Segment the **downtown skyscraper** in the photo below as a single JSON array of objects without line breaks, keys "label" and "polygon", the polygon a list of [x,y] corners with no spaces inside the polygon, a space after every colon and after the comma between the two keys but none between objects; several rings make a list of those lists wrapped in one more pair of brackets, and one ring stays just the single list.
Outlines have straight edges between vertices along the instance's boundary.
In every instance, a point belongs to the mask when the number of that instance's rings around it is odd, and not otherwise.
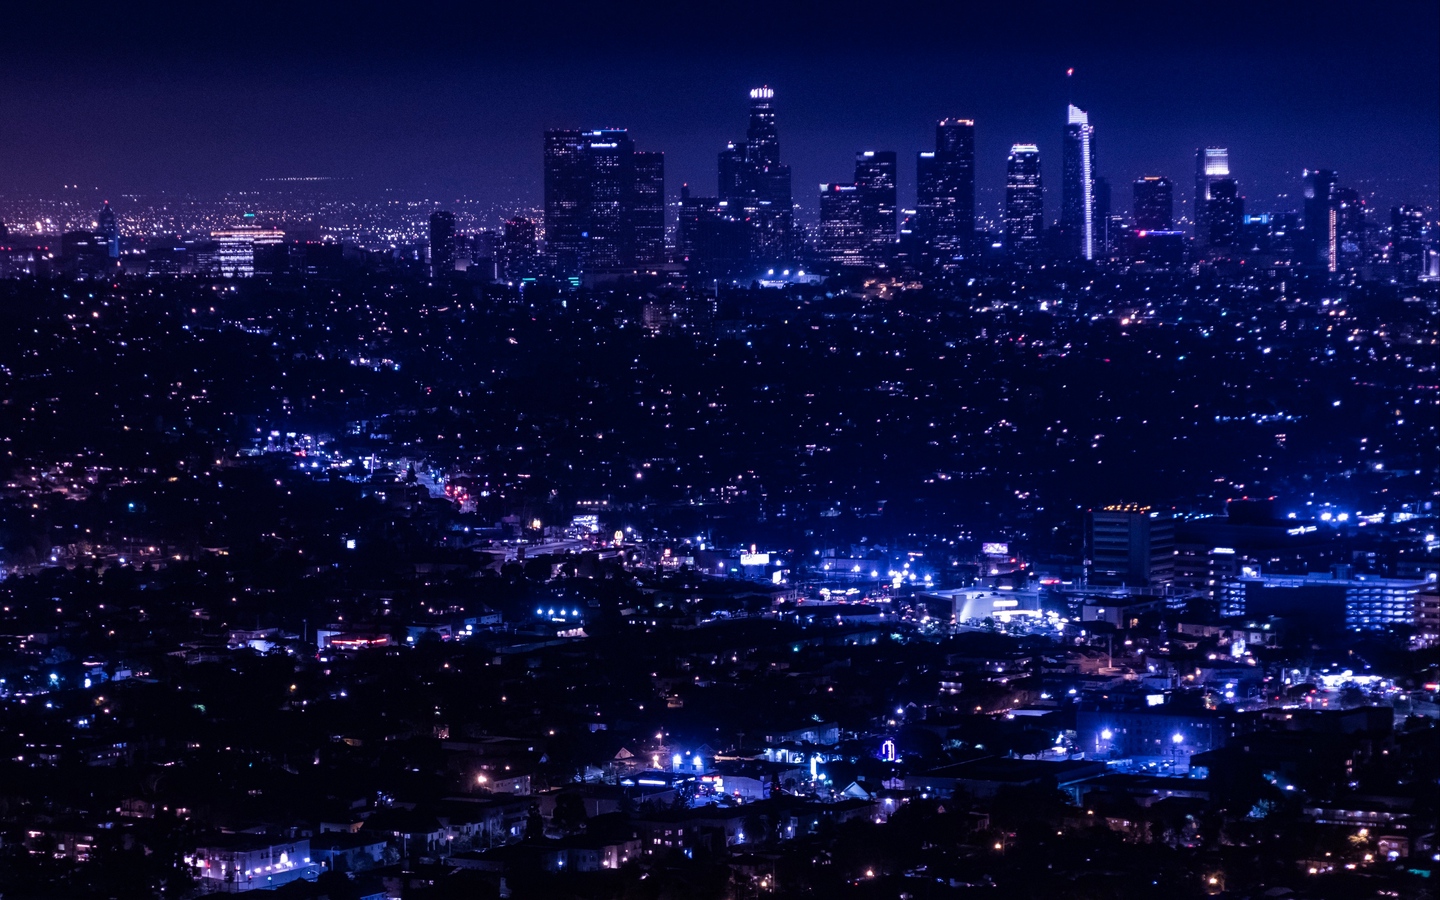
[{"label": "downtown skyscraper", "polygon": [[921,238],[938,264],[942,265],[969,254],[974,235],[975,209],[975,178],[974,121],[966,119],[944,119],[937,123],[934,151],[919,151],[917,158],[917,226]]},{"label": "downtown skyscraper", "polygon": [[1173,185],[1169,178],[1162,176],[1144,176],[1135,182],[1133,188],[1133,224],[1136,231],[1169,231],[1173,226]]},{"label": "downtown skyscraper", "polygon": [[854,183],[859,193],[861,206],[861,224],[865,239],[867,261],[873,265],[884,264],[893,252],[897,231],[897,157],[895,151],[862,151],[856,153]]},{"label": "downtown skyscraper", "polygon": [[1039,150],[1036,144],[1014,144],[1011,149],[1007,162],[1004,216],[1005,244],[1006,252],[1013,258],[1021,260],[1034,260],[1040,255],[1044,230],[1043,217],[1043,189]]},{"label": "downtown skyscraper", "polygon": [[780,146],[774,106],[775,91],[766,85],[749,90],[750,113],[745,142],[741,144],[731,142],[718,156],[718,197],[728,215],[744,222],[750,261],[756,266],[789,263],[795,255],[793,236],[793,199],[790,167],[780,162]]},{"label": "downtown skyscraper", "polygon": [[544,198],[547,263],[561,275],[621,270],[660,264],[665,260],[664,227],[664,153],[637,151],[626,129],[586,130],[556,129],[545,132],[544,153]]},{"label": "downtown skyscraper", "polygon": [[1324,169],[1308,170],[1304,170],[1303,204],[1303,223],[1309,262],[1320,265],[1332,272],[1338,269],[1339,241],[1338,175],[1332,170]]},{"label": "downtown skyscraper", "polygon": [[1193,226],[1196,240],[1202,247],[1208,243],[1210,234],[1209,205],[1212,195],[1213,184],[1230,176],[1228,148],[1208,147],[1195,150],[1195,190],[1193,204]]},{"label": "downtown skyscraper", "polygon": [[1097,250],[1097,217],[1095,187],[1096,178],[1094,128],[1089,121],[1088,113],[1071,104],[1067,110],[1067,122],[1065,126],[1062,159],[1062,189],[1061,222],[1067,254],[1073,258],[1095,259]]}]

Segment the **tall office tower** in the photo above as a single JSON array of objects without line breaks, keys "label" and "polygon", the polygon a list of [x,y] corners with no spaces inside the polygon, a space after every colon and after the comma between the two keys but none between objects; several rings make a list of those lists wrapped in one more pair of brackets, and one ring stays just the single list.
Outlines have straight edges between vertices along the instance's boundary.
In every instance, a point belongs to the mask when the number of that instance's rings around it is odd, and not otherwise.
[{"label": "tall office tower", "polygon": [[1196,149],[1196,168],[1193,224],[1196,240],[1203,245],[1209,239],[1209,223],[1207,217],[1207,207],[1210,197],[1212,184],[1216,181],[1230,177],[1230,171],[1227,148],[1210,148]]},{"label": "tall office tower", "polygon": [[1134,228],[1138,231],[1170,231],[1173,227],[1173,186],[1171,180],[1163,176],[1144,176],[1133,183],[1134,199],[1133,216]]},{"label": "tall office tower", "polygon": [[1336,191],[1337,224],[1336,247],[1338,268],[1343,271],[1356,271],[1366,262],[1367,236],[1366,210],[1367,204],[1358,191],[1350,188],[1341,188]]},{"label": "tall office tower", "polygon": [[766,85],[750,91],[750,114],[745,147],[746,158],[753,166],[768,167],[780,165],[779,143],[775,112],[773,108],[774,90]]},{"label": "tall office tower", "polygon": [[501,252],[503,268],[503,276],[508,279],[517,279],[534,274],[536,260],[537,240],[536,224],[533,219],[522,217],[513,217],[504,222],[502,233]]},{"label": "tall office tower", "polygon": [[586,230],[582,244],[581,269],[587,272],[617,269],[628,264],[631,258],[632,236],[628,227],[628,205],[631,198],[635,176],[634,144],[624,129],[603,129],[586,133],[585,149],[587,161]]},{"label": "tall office tower", "polygon": [[1149,507],[1130,504],[1118,504],[1090,511],[1086,517],[1087,543],[1089,552],[1090,582],[1099,585],[1123,585],[1141,587],[1153,587],[1169,583],[1173,579],[1174,561],[1174,521],[1169,512],[1153,511]]},{"label": "tall office tower", "polygon": [[973,239],[975,214],[974,147],[974,121],[965,119],[945,119],[937,123],[935,151],[920,151],[917,158],[917,228],[919,240],[929,245],[934,255],[942,264],[969,253]]},{"label": "tall office tower", "polygon": [[602,129],[589,131],[552,130],[545,133],[545,202],[548,263],[561,274],[569,275],[653,265],[664,262],[664,162],[662,153],[637,151],[626,129]]},{"label": "tall office tower", "polygon": [[578,129],[551,129],[544,133],[544,217],[547,262],[561,274],[570,275],[579,273],[582,248],[586,226],[587,161],[585,138]]},{"label": "tall office tower", "polygon": [[1338,241],[1337,176],[1334,170],[1304,170],[1304,220],[1305,242],[1309,249],[1309,262],[1323,265],[1330,271],[1335,271],[1338,263]]},{"label": "tall office tower", "polygon": [[1411,285],[1416,284],[1424,271],[1426,256],[1424,244],[1424,211],[1419,207],[1408,204],[1392,208],[1391,225],[1392,257],[1394,261],[1397,281],[1402,284]]},{"label": "tall office tower", "polygon": [[120,230],[117,218],[106,200],[97,216],[97,233],[105,244],[108,257],[113,260],[119,258],[119,246]]},{"label": "tall office tower", "polygon": [[718,154],[718,198],[729,203],[743,204],[753,184],[744,146],[731,142]]},{"label": "tall office tower", "polygon": [[439,278],[455,270],[456,258],[456,245],[455,218],[453,212],[438,210],[429,216],[430,267],[432,278]]},{"label": "tall office tower", "polygon": [[1244,198],[1238,194],[1238,187],[1235,181],[1227,178],[1216,181],[1210,185],[1210,196],[1207,206],[1207,216],[1209,223],[1208,246],[1233,249],[1237,247],[1243,224],[1244,208]]},{"label": "tall office tower", "polygon": [[1015,258],[1032,260],[1039,256],[1043,243],[1043,189],[1038,146],[1033,144],[1014,144],[1008,157],[1004,217],[1006,253]]},{"label": "tall office tower", "polygon": [[860,194],[862,206],[862,224],[865,234],[867,260],[873,265],[884,263],[893,252],[897,226],[897,159],[895,151],[863,151],[856,154],[854,183]]},{"label": "tall office tower", "polygon": [[1095,196],[1095,162],[1094,129],[1088,119],[1088,113],[1071,104],[1068,108],[1063,148],[1061,225],[1065,231],[1071,256],[1089,260],[1095,258],[1096,243]]},{"label": "tall office tower", "polygon": [[719,191],[718,196],[729,216],[746,223],[747,247],[746,254],[751,264],[757,266],[789,262],[795,254],[791,168],[781,162],[776,116],[773,104],[775,93],[768,85],[749,90],[750,114],[745,143],[730,142],[718,157]]},{"label": "tall office tower", "polygon": [[861,188],[855,184],[820,184],[820,240],[822,254],[832,262],[849,268],[870,265],[871,235],[866,229],[866,202]]},{"label": "tall office tower", "polygon": [[629,204],[630,228],[630,258],[635,266],[657,266],[666,262],[665,226],[664,153],[654,151],[636,151],[633,156],[632,196]]}]

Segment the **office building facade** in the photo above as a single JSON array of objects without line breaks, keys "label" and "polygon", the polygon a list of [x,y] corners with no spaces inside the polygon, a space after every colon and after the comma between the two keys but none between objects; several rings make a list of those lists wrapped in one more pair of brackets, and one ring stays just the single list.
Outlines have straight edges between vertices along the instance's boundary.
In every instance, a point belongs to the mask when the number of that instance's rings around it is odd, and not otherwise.
[{"label": "office building facade", "polygon": [[1066,247],[1071,257],[1092,260],[1096,258],[1096,245],[1097,228],[1095,194],[1096,169],[1094,128],[1089,121],[1088,113],[1071,104],[1068,108],[1063,144],[1061,226],[1065,235]]},{"label": "office building facade", "polygon": [[916,170],[917,182],[916,231],[921,242],[929,248],[936,261],[943,265],[970,254],[975,228],[974,121],[966,119],[946,119],[936,123],[935,150],[918,152]]},{"label": "office building facade", "polygon": [[659,265],[665,261],[664,154],[637,150],[626,129],[603,129],[588,131],[557,129],[544,133],[546,260],[558,274],[609,272]]},{"label": "office building facade", "polygon": [[1230,170],[1228,148],[1208,147],[1197,149],[1195,153],[1195,190],[1193,202],[1193,225],[1196,241],[1202,246],[1206,245],[1209,239],[1209,227],[1208,208],[1211,195],[1211,187],[1217,181],[1230,178]]},{"label": "office building facade", "polygon": [[871,234],[866,230],[865,197],[858,185],[833,183],[820,185],[820,252],[829,262],[845,267],[863,267],[870,264]]},{"label": "office building facade", "polygon": [[1004,212],[1005,248],[1010,257],[1021,260],[1035,260],[1040,256],[1043,245],[1044,229],[1043,187],[1039,149],[1036,144],[1014,144],[1008,156]]},{"label": "office building facade", "polygon": [[1171,583],[1173,578],[1175,547],[1173,518],[1170,513],[1132,504],[1117,504],[1090,511],[1086,521],[1086,541],[1089,558],[1089,577],[1092,584],[1154,588]]},{"label": "office building facade", "polygon": [[429,218],[430,273],[432,278],[438,279],[456,270],[456,242],[455,219],[453,212],[440,210],[432,213]]},{"label": "office building facade", "polygon": [[893,252],[897,229],[897,159],[895,151],[861,151],[856,154],[854,184],[860,196],[862,228],[865,236],[865,258],[873,266],[885,263]]},{"label": "office building facade", "polygon": [[1135,182],[1133,188],[1133,226],[1138,231],[1170,231],[1174,226],[1173,184],[1168,178],[1161,176],[1144,176]]}]

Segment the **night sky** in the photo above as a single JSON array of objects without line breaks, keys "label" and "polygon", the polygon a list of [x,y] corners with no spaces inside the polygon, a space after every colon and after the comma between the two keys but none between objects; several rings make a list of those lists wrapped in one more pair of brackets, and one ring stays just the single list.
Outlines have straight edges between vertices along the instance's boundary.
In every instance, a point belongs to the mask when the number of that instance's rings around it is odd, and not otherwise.
[{"label": "night sky", "polygon": [[110,5],[100,9],[39,4],[8,10],[0,38],[6,85],[0,96],[0,192],[55,194],[68,182],[114,194],[163,190],[213,193],[255,187],[263,177],[320,175],[353,178],[363,192],[389,186],[417,196],[540,201],[540,130],[556,126],[629,126],[640,148],[667,152],[667,186],[673,197],[686,180],[702,195],[715,192],[715,155],[726,140],[744,137],[748,87],[765,82],[776,88],[783,158],[793,166],[797,199],[809,211],[818,181],[851,180],[854,150],[891,148],[901,153],[901,204],[913,204],[913,153],[929,146],[935,118],[976,118],[980,212],[993,213],[999,201],[1006,151],[1014,141],[1040,144],[1052,218],[1058,208],[1060,134],[1069,91],[1096,123],[1099,170],[1114,185],[1117,210],[1129,212],[1129,182],[1143,174],[1168,174],[1188,200],[1195,146],[1230,146],[1232,169],[1253,211],[1296,208],[1300,171],[1305,166],[1338,169],[1343,183],[1376,192],[1376,201],[1437,203],[1440,162],[1440,6],[1431,0],[1363,4],[1264,2],[1109,4],[1010,2],[962,12],[960,3],[540,3],[504,13],[490,4],[256,3]]}]

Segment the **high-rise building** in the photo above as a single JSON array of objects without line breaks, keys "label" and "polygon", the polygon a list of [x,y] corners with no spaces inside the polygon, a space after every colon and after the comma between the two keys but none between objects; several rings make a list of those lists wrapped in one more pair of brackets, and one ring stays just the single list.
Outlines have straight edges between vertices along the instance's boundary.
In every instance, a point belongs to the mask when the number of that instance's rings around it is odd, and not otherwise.
[{"label": "high-rise building", "polygon": [[1196,240],[1203,245],[1209,238],[1209,224],[1207,209],[1211,194],[1211,187],[1214,182],[1230,177],[1230,169],[1227,148],[1210,147],[1196,150],[1196,164],[1193,226]]},{"label": "high-rise building", "polygon": [[657,266],[666,262],[665,224],[664,154],[656,151],[635,151],[632,194],[628,209],[630,232],[629,259],[634,266]]},{"label": "high-rise building", "polygon": [[571,129],[553,129],[544,132],[544,216],[546,243],[546,254],[549,264],[562,274],[574,274],[580,271],[581,252],[586,226],[587,160],[582,132]]},{"label": "high-rise building", "polygon": [[1242,231],[1244,212],[1244,198],[1238,194],[1238,187],[1235,181],[1227,178],[1213,182],[1210,187],[1210,196],[1207,206],[1207,217],[1209,224],[1208,245],[1217,248],[1236,248]]},{"label": "high-rise building", "polygon": [[917,228],[919,238],[942,264],[969,253],[974,233],[975,210],[974,149],[974,121],[966,119],[944,119],[936,124],[935,151],[920,151],[917,158]]},{"label": "high-rise building", "polygon": [[780,165],[779,141],[775,113],[773,106],[774,90],[766,85],[750,91],[750,114],[745,147],[746,160],[754,166],[771,167]]},{"label": "high-rise building", "polygon": [[744,144],[729,143],[718,157],[719,187],[718,199],[723,203],[729,215],[746,224],[748,262],[755,267],[790,262],[795,252],[793,233],[793,200],[790,167],[781,163],[776,116],[773,104],[775,91],[767,85],[750,90],[750,117]]},{"label": "high-rise building", "polygon": [[108,257],[113,260],[119,258],[119,248],[120,230],[117,218],[106,200],[97,216],[97,233],[105,244]]},{"label": "high-rise building", "polygon": [[662,153],[637,151],[626,129],[603,129],[591,131],[551,130],[545,133],[545,177],[546,253],[549,263],[561,274],[615,270],[664,262],[664,162]]},{"label": "high-rise building", "polygon": [[1123,585],[1139,587],[1154,587],[1172,581],[1174,564],[1174,523],[1170,513],[1132,504],[1118,504],[1090,511],[1087,517],[1087,545],[1089,552],[1090,582],[1099,585]]},{"label": "high-rise building", "polygon": [[1072,105],[1068,106],[1063,148],[1061,225],[1065,232],[1067,244],[1072,256],[1089,260],[1096,257],[1095,158],[1094,128],[1089,122],[1088,113]]},{"label": "high-rise building", "polygon": [[1020,259],[1033,259],[1039,256],[1043,243],[1044,232],[1043,217],[1043,189],[1038,145],[1032,144],[1014,144],[1011,149],[1007,162],[1007,174],[1004,217],[1006,251],[1013,257]]},{"label": "high-rise building", "polygon": [[1397,281],[1402,284],[1412,285],[1417,283],[1424,271],[1426,258],[1424,242],[1424,211],[1419,207],[1408,204],[1392,208],[1391,226],[1392,258],[1394,262]]},{"label": "high-rise building", "polygon": [[456,246],[455,217],[452,211],[439,210],[432,213],[429,218],[430,268],[432,277],[438,279],[455,270],[456,258]]},{"label": "high-rise building", "polygon": [[536,224],[533,219],[522,217],[514,217],[506,220],[503,226],[501,252],[505,278],[515,279],[533,275],[536,261],[537,239]]},{"label": "high-rise building", "polygon": [[586,229],[582,246],[581,269],[588,272],[618,269],[628,263],[627,206],[631,196],[634,179],[634,145],[624,129],[603,129],[586,133],[585,149],[587,164]]},{"label": "high-rise building", "polygon": [[1357,190],[1350,188],[1342,188],[1336,191],[1337,226],[1336,233],[1337,268],[1343,271],[1356,271],[1367,262],[1366,253],[1368,246],[1366,213],[1367,203]]},{"label": "high-rise building", "polygon": [[832,262],[849,268],[870,265],[871,235],[867,230],[866,201],[862,191],[857,184],[820,184],[820,240],[822,254]]},{"label": "high-rise building", "polygon": [[1330,271],[1336,271],[1338,264],[1338,239],[1337,174],[1332,170],[1308,170],[1304,171],[1304,219],[1305,241],[1310,250],[1309,255],[1311,263],[1325,266]]},{"label": "high-rise building", "polygon": [[1163,176],[1144,176],[1136,181],[1133,188],[1134,196],[1133,219],[1134,228],[1138,231],[1170,231],[1174,226],[1173,205],[1173,186],[1171,180]]},{"label": "high-rise building", "polygon": [[893,251],[897,226],[897,159],[895,151],[861,151],[856,154],[854,183],[859,192],[862,206],[862,224],[865,234],[867,260],[873,265],[884,263]]}]

